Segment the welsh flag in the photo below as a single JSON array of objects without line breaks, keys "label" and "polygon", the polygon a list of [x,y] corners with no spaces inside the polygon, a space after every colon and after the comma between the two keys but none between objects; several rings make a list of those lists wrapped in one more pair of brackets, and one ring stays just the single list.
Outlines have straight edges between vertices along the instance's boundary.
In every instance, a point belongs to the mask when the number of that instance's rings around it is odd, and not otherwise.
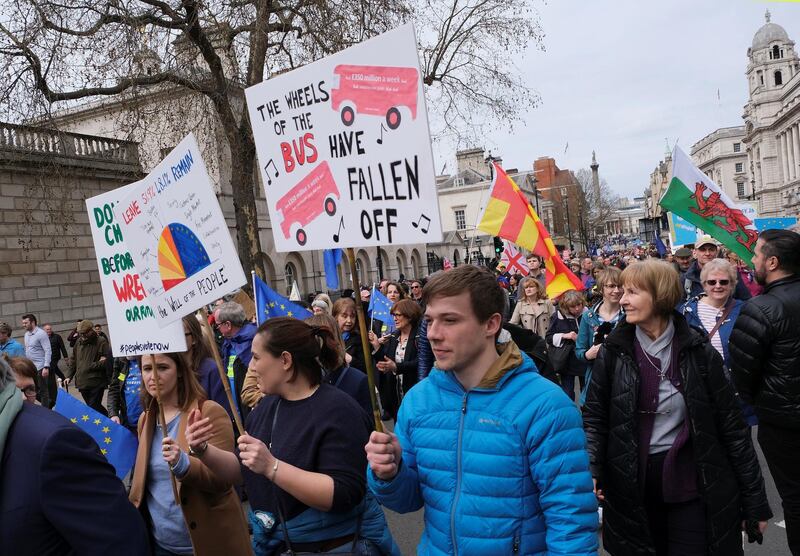
[{"label": "welsh flag", "polygon": [[695,167],[690,158],[676,145],[672,155],[673,168],[671,181],[659,203],[663,208],[678,215],[714,238],[737,254],[745,262],[750,263],[758,236],[758,233],[753,223],[743,212],[740,206],[731,200],[708,176]]},{"label": "welsh flag", "polygon": [[581,281],[569,270],[561,259],[549,234],[528,200],[519,188],[500,166],[494,163],[494,177],[489,198],[477,228],[493,236],[497,236],[512,242],[544,258],[547,295],[553,300],[566,291],[584,289]]}]

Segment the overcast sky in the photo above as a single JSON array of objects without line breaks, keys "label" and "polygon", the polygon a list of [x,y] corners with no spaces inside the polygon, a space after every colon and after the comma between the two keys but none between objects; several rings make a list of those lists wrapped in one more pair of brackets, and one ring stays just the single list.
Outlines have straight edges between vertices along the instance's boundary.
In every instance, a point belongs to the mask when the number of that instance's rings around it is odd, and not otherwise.
[{"label": "overcast sky", "polygon": [[[748,98],[746,77],[747,50],[755,33],[765,22],[764,13],[769,8],[773,22],[784,27],[792,40],[800,40],[800,3],[758,2],[750,0],[551,0],[545,5],[537,3],[545,36],[546,52],[531,49],[517,65],[541,97],[541,104],[524,117],[524,121],[509,136],[498,132],[488,136],[484,147],[503,157],[505,167],[530,168],[537,157],[553,156],[560,167],[575,171],[590,164],[592,150],[596,150],[601,175],[618,194],[631,197],[641,195],[656,164],[663,158],[666,138],[672,146],[677,141],[687,153],[694,143],[717,128],[742,124],[743,107]],[[442,145],[436,148],[437,171],[446,160],[449,173],[455,165],[454,151]]]}]

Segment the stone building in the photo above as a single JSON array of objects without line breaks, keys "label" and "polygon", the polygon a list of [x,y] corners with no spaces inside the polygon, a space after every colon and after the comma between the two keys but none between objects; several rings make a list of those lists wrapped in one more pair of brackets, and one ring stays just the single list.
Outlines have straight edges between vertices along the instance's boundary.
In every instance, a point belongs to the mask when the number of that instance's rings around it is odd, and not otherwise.
[{"label": "stone building", "polygon": [[136,143],[78,134],[58,132],[0,123],[0,320],[12,326],[15,338],[23,335],[20,320],[24,313],[36,314],[39,324],[51,323],[56,332],[67,332],[80,320],[86,318],[105,325],[106,319],[85,199],[140,179],[144,176],[139,163]]},{"label": "stone building", "polygon": [[640,229],[640,234],[644,233],[646,237],[653,238],[653,231],[658,229],[663,240],[668,236],[666,221],[666,213],[659,204],[660,200],[668,186],[672,176],[672,163],[671,150],[668,144],[665,149],[664,158],[656,166],[649,176],[649,183],[644,192],[644,215]]},{"label": "stone building", "polygon": [[744,125],[717,129],[693,145],[691,149],[691,156],[695,165],[708,176],[734,201],[744,201],[750,198],[748,159],[744,144],[745,134]]}]

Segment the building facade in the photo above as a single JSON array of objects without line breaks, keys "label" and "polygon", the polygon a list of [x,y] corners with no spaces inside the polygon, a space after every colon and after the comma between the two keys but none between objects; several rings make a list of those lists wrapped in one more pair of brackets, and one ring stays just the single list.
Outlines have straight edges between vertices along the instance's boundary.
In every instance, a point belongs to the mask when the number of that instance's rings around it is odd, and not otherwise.
[{"label": "building facade", "polygon": [[748,157],[745,148],[745,126],[739,126],[717,129],[691,147],[691,156],[694,163],[699,169],[707,175],[734,201],[744,201],[751,198],[751,186],[749,179]]}]

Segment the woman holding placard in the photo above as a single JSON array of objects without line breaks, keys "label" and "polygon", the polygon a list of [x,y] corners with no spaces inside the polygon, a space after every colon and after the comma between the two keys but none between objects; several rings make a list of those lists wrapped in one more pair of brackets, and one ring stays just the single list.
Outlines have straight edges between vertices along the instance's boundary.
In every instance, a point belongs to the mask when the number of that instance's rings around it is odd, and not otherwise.
[{"label": "woman holding placard", "polygon": [[[293,318],[277,317],[262,323],[253,341],[250,369],[258,373],[258,386],[265,396],[247,417],[245,434],[238,438],[238,456],[210,444],[201,457],[203,462],[222,478],[237,483],[244,481],[252,509],[250,519],[253,529],[253,546],[257,555],[273,554],[283,550],[299,552],[333,552],[337,550],[355,554],[398,554],[381,509],[366,489],[365,473],[366,457],[363,449],[371,430],[369,418],[352,397],[331,385],[323,382],[323,368],[336,369],[343,364],[343,355],[332,330],[326,326],[315,326]],[[196,449],[204,447],[220,425],[196,412],[190,417],[185,440]]]},{"label": "woman holding placard", "polygon": [[[138,421],[139,444],[129,499],[143,513],[150,529],[155,556],[239,554],[252,554],[247,526],[240,502],[231,484],[204,464],[201,458],[203,451],[210,446],[231,453],[234,448],[233,432],[228,414],[220,405],[207,399],[194,373],[188,367],[182,354],[168,353],[142,357],[140,365],[142,370],[142,404],[145,409]],[[185,430],[191,414],[196,414],[214,424],[214,433],[208,437],[207,443],[192,450],[185,439]],[[158,425],[158,396],[163,408],[167,432],[166,438]],[[177,501],[170,484],[174,478],[177,482]]]}]

